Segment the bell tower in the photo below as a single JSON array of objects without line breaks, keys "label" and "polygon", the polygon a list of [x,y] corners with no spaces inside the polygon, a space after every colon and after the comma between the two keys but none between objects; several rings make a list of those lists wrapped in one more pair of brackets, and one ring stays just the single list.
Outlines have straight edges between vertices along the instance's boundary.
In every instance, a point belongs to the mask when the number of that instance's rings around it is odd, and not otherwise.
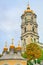
[{"label": "bell tower", "polygon": [[35,42],[33,41],[38,42],[39,42],[38,29],[38,25],[36,21],[37,17],[37,15],[33,12],[35,11],[31,10],[29,4],[27,7],[27,10],[25,10],[21,17],[22,21],[21,26],[21,40],[22,44],[21,42],[22,46],[22,51],[25,51],[26,49],[26,45],[32,43],[32,41]]}]

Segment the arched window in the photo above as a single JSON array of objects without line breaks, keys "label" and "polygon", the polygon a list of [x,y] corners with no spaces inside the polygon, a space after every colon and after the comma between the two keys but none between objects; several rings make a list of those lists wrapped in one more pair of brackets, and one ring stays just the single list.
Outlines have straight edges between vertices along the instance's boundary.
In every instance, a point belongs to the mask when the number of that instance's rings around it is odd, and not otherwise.
[{"label": "arched window", "polygon": [[24,32],[26,32],[26,26],[24,29]]},{"label": "arched window", "polygon": [[34,42],[36,42],[36,39],[34,37]]},{"label": "arched window", "polygon": [[24,44],[26,44],[26,39],[24,39]]},{"label": "arched window", "polygon": [[34,32],[34,27],[32,27],[32,31]]}]

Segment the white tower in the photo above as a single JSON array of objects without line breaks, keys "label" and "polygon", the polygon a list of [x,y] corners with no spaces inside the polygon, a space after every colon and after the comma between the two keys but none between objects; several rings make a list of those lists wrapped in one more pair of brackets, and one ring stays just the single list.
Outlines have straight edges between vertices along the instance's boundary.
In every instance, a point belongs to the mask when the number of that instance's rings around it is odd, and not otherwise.
[{"label": "white tower", "polygon": [[29,4],[27,7],[27,10],[25,10],[21,17],[22,21],[21,26],[21,36],[22,48],[23,53],[26,49],[26,45],[32,43],[32,41],[35,42],[33,41],[38,42],[39,41],[38,30],[37,31],[38,25],[36,21],[37,16],[33,11],[32,9],[31,11]]}]

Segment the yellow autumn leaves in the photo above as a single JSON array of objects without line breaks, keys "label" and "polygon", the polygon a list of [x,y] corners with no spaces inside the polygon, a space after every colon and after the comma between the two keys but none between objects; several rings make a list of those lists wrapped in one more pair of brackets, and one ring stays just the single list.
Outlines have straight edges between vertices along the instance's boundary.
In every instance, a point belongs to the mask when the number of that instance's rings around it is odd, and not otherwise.
[{"label": "yellow autumn leaves", "polygon": [[31,43],[27,45],[26,48],[26,52],[25,52],[27,56],[28,61],[29,60],[36,59],[40,58],[41,54],[41,48],[35,43]]},{"label": "yellow autumn leaves", "polygon": [[41,49],[39,45],[36,44],[38,43],[31,43],[26,46],[26,51],[25,51],[23,56],[26,58],[26,56],[28,60],[31,60],[34,59],[32,60],[40,58],[41,54]]}]

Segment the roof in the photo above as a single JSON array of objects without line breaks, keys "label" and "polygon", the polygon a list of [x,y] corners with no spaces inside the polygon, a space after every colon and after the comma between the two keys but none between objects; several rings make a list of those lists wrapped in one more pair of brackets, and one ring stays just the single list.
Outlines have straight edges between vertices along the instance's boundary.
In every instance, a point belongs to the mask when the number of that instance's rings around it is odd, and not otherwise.
[{"label": "roof", "polygon": [[4,53],[0,58],[0,60],[10,60],[8,59],[14,60],[12,59],[19,60],[25,60],[21,55],[20,53],[10,53],[8,54]]},{"label": "roof", "polygon": [[36,16],[35,12],[32,10],[31,10],[29,5],[28,4],[27,8],[22,15],[21,18],[24,17],[26,13],[31,13]]}]

